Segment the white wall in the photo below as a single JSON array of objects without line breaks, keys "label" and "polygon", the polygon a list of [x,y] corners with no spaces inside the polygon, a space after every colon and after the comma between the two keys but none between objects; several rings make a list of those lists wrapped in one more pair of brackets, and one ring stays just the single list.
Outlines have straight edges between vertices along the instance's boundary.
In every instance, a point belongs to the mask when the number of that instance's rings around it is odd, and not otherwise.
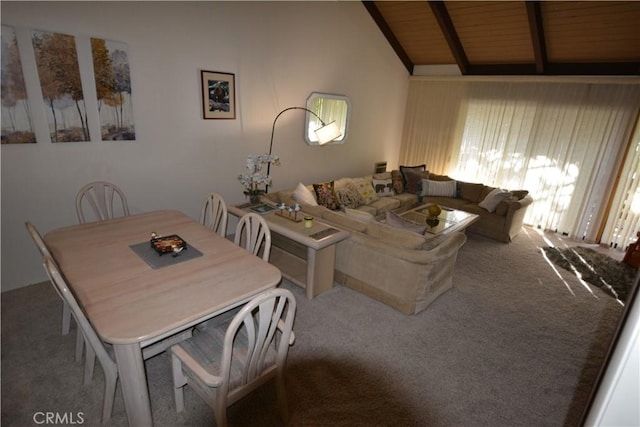
[{"label": "white wall", "polygon": [[[53,228],[77,223],[74,208],[75,193],[84,183],[94,180],[111,180],[126,192],[132,213],[161,209],[179,209],[196,219],[205,193],[218,190],[231,204],[243,201],[242,188],[236,178],[243,171],[246,155],[268,151],[272,122],[277,113],[288,106],[303,106],[308,95],[314,91],[349,95],[352,109],[349,136],[344,145],[308,147],[303,140],[303,111],[290,111],[278,120],[273,151],[281,157],[281,166],[272,169],[273,189],[292,187],[300,180],[306,183],[371,172],[375,161],[387,160],[392,167],[397,163],[408,80],[408,73],[360,2],[1,2],[2,24],[64,33],[82,37],[96,37],[124,42],[128,44],[137,141],[131,142],[39,143],[26,146],[2,145],[2,179],[2,291],[46,280],[39,256],[24,227],[24,221],[31,220],[43,235]],[[237,120],[201,120],[199,70],[203,69],[236,74]]]}]

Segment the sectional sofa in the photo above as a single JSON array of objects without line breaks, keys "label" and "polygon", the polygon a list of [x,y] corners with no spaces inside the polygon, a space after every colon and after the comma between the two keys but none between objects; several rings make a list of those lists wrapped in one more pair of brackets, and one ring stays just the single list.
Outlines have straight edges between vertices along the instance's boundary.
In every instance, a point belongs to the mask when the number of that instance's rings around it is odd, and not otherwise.
[{"label": "sectional sofa", "polygon": [[[336,245],[335,281],[381,301],[407,314],[415,314],[425,309],[437,298],[452,287],[452,280],[458,252],[466,240],[465,234],[458,232],[438,236],[416,233],[398,222],[397,214],[421,203],[435,202],[462,210],[484,210],[478,221],[485,225],[475,229],[484,234],[507,242],[516,235],[529,202],[527,193],[520,199],[512,193],[501,197],[501,212],[490,212],[473,201],[482,197],[481,203],[492,190],[477,184],[461,185],[447,177],[430,175],[445,184],[432,184],[425,171],[420,172],[420,181],[424,180],[425,191],[413,188],[412,177],[407,175],[408,181],[396,171],[354,178],[343,178],[329,182],[305,185],[300,183],[296,188],[271,192],[266,196],[272,203],[301,204],[303,211],[349,232],[351,236]],[[445,194],[435,187],[455,187],[454,197],[433,195],[430,193]]]}]

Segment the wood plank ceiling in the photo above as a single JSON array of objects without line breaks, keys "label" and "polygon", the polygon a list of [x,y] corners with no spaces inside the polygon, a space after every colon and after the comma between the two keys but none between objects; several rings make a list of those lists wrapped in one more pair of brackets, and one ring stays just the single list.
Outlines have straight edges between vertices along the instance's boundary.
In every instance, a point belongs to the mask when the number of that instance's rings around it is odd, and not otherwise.
[{"label": "wood plank ceiling", "polygon": [[364,5],[410,73],[414,74],[414,66],[456,64],[463,75],[640,75],[640,1],[448,1],[414,0],[410,1],[363,1]]}]

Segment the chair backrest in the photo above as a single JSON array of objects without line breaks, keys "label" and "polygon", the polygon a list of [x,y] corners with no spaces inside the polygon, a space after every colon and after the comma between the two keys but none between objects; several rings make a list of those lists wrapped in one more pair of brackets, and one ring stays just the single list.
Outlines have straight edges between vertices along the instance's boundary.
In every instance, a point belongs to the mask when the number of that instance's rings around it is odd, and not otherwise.
[{"label": "chair backrest", "polygon": [[33,224],[28,221],[24,223],[26,228],[43,257],[48,257],[54,260],[48,248],[42,238],[40,234],[37,230]]},{"label": "chair backrest", "polygon": [[268,262],[269,258],[271,245],[271,234],[268,226],[266,222],[259,214],[253,213],[249,213],[241,217],[237,225],[234,239],[234,243],[241,246],[255,255],[258,255],[262,247],[262,259]]},{"label": "chair backrest", "polygon": [[207,196],[203,206],[200,219],[200,223],[223,237],[226,237],[226,233],[228,218],[227,206],[220,194],[216,193],[212,193]]},{"label": "chair backrest", "polygon": [[69,289],[65,280],[62,276],[55,262],[49,257],[45,256],[43,259],[43,264],[49,278],[54,288],[58,294],[69,306],[73,315],[83,334],[85,339],[95,352],[101,363],[104,369],[115,368],[115,364],[106,350],[103,343],[86,317],[75,298]]},{"label": "chair backrest", "polygon": [[114,207],[118,207],[117,202],[118,200],[121,216],[129,216],[129,211],[128,204],[125,195],[123,191],[112,183],[101,181],[96,181],[85,185],[78,192],[76,198],[76,210],[79,223],[83,223],[87,222],[83,206],[88,205],[95,216],[97,220],[105,220],[113,218],[117,215],[117,210],[114,211]]},{"label": "chair backrest", "polygon": [[219,391],[227,398],[227,406],[233,403],[255,388],[262,378],[274,375],[277,370],[285,367],[289,347],[294,341],[293,326],[296,310],[296,299],[288,289],[276,288],[264,292],[253,299],[242,308],[230,323],[225,333],[220,370],[223,385]]}]

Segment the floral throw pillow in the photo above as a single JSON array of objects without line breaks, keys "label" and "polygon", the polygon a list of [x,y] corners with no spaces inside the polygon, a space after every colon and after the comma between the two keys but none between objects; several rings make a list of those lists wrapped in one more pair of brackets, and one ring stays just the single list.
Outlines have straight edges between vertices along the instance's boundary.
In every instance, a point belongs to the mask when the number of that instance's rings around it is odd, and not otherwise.
[{"label": "floral throw pillow", "polygon": [[334,181],[327,182],[318,184],[313,184],[318,204],[327,208],[331,210],[338,210],[340,206],[338,200],[334,187]]}]

